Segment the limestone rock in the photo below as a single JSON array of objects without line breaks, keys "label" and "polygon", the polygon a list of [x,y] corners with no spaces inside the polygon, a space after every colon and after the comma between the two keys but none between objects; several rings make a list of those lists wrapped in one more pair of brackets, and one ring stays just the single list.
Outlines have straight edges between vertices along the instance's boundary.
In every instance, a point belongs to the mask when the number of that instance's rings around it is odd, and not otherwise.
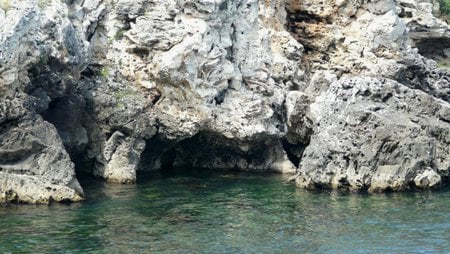
[{"label": "limestone rock", "polygon": [[134,183],[136,180],[136,172],[139,162],[141,153],[142,153],[145,147],[145,143],[143,139],[125,138],[123,133],[117,131],[110,137],[105,146],[103,156],[98,162],[100,165],[96,167],[94,174],[102,177],[109,182],[126,183]]},{"label": "limestone rock", "polygon": [[448,25],[445,21],[440,19],[433,14],[435,7],[438,7],[438,1],[421,1],[399,0],[398,3],[398,9],[399,15],[402,19],[410,28],[409,35],[411,39],[416,40],[424,38],[436,38],[443,37],[450,38],[450,29]]},{"label": "limestone rock", "polygon": [[423,174],[418,174],[414,180],[415,185],[420,188],[424,188],[427,189],[438,186],[441,182],[441,176],[433,170],[429,168],[422,173]]},{"label": "limestone rock", "polygon": [[[449,26],[437,16],[437,0],[391,0],[364,1],[354,0],[299,1],[225,0],[163,0],[23,1],[11,0],[0,4],[0,129],[4,143],[0,144],[0,164],[9,171],[2,170],[0,177],[3,201],[48,202],[52,200],[79,200],[83,195],[74,175],[73,160],[78,171],[93,174],[112,182],[135,183],[138,170],[162,170],[174,167],[199,167],[253,171],[297,172],[296,181],[299,186],[312,188],[321,187],[376,191],[437,187],[449,177],[448,130],[450,97],[448,64]],[[17,152],[21,143],[26,147],[27,153]],[[45,129],[49,137],[41,136]]]},{"label": "limestone rock", "polygon": [[[48,203],[52,201],[78,201],[83,199],[83,192],[75,176],[74,165],[66,151],[65,144],[68,149],[83,150],[87,142],[85,130],[79,124],[82,111],[76,110],[78,106],[71,107],[67,104],[75,101],[64,99],[75,89],[79,74],[88,60],[88,45],[83,32],[76,29],[74,25],[76,21],[71,19],[69,7],[60,1],[8,1],[8,6],[2,6],[0,17],[1,26],[0,31],[0,171],[0,202]],[[43,120],[42,115],[47,120],[53,121],[55,117],[59,118],[59,133],[53,124]],[[72,112],[61,112],[62,107]]]},{"label": "limestone rock", "polygon": [[440,183],[441,178],[436,176],[438,171],[442,175],[448,175],[449,161],[448,137],[449,123],[439,118],[438,112],[447,111],[450,105],[423,92],[411,89],[392,80],[369,77],[345,77],[340,80],[332,83],[328,91],[317,97],[315,102],[310,105],[315,125],[310,144],[306,148],[299,167],[299,177],[297,181],[299,186],[311,188],[341,188],[355,190],[367,190],[375,192],[389,190],[403,190],[415,185],[417,188],[432,187]]},{"label": "limestone rock", "polygon": [[82,190],[75,175],[74,165],[71,161],[59,137],[55,128],[50,124],[39,118],[33,119],[19,120],[3,126],[0,130],[0,202],[48,203],[54,201],[79,201],[83,199],[84,195]]},{"label": "limestone rock", "polygon": [[[148,170],[172,165],[199,167],[234,168],[260,171],[269,169],[294,173],[294,167],[288,159],[279,139],[283,136],[282,107],[287,91],[298,82],[299,62],[303,47],[283,27],[286,21],[283,2],[233,1],[120,1],[107,7],[110,11],[105,16],[93,38],[95,43],[94,52],[98,52],[92,60],[92,74],[87,96],[89,120],[89,133],[97,133],[88,146],[92,158],[97,157],[108,145],[107,136],[119,129],[125,136],[146,140],[146,147],[142,160],[150,164],[137,168]],[[144,129],[153,130],[146,133],[126,127],[132,119],[139,119]],[[191,141],[211,151],[211,156],[203,156],[203,150],[187,147]],[[198,137],[208,137],[215,140],[203,140],[205,144],[198,144]],[[106,161],[97,172],[103,172],[111,162]],[[102,79],[94,74],[108,69]],[[254,162],[246,160],[253,156],[259,156]],[[134,163],[122,167],[136,168]],[[228,161],[224,157],[236,157]],[[229,150],[226,155],[219,151]]]}]

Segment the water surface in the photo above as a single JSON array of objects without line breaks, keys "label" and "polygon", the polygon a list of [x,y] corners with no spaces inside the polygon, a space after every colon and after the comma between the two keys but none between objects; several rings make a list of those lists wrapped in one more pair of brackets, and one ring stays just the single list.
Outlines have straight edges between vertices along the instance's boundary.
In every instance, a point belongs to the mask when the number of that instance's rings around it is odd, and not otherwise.
[{"label": "water surface", "polygon": [[107,185],[101,182],[87,179],[83,182],[88,198],[86,202],[68,205],[54,204],[49,206],[35,205],[10,206],[0,208],[0,253],[225,253],[450,253],[450,191],[405,193],[371,195],[305,191],[283,181],[279,175],[257,175],[230,173],[213,173],[198,171],[164,177],[153,175],[135,185]]}]

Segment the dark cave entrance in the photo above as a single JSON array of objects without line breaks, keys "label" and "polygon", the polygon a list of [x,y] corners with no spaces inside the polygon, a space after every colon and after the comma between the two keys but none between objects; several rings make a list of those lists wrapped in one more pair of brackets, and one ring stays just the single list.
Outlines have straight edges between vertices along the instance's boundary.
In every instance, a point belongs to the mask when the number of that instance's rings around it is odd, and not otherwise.
[{"label": "dark cave entrance", "polygon": [[421,54],[427,58],[435,60],[438,64],[438,67],[444,67],[450,69],[450,38],[423,38],[425,39],[420,39],[416,41],[416,46]]},{"label": "dark cave entrance", "polygon": [[303,152],[306,146],[305,146],[301,144],[290,144],[287,140],[283,140],[282,143],[284,151],[285,151],[288,158],[296,168],[298,168],[300,163]]},{"label": "dark cave entrance", "polygon": [[148,172],[153,171],[158,171],[162,168],[162,164],[169,169],[173,168],[173,164],[175,160],[176,156],[176,152],[172,151],[173,149],[174,143],[158,136],[154,136],[146,141],[146,146],[143,152],[142,152],[138,168],[138,171],[144,171]]},{"label": "dark cave entrance", "polygon": [[213,172],[238,172],[277,174],[283,173],[292,174],[294,169],[298,167],[306,145],[302,143],[298,144],[291,144],[279,137],[267,136],[254,137],[254,141],[231,139],[215,133],[205,132],[200,132],[193,136],[179,141],[169,140],[159,135],[154,136],[146,141],[146,147],[142,154],[137,171],[137,174],[144,178],[148,174],[152,175],[171,176],[178,174],[187,174],[191,171],[202,170]]},{"label": "dark cave entrance", "polygon": [[84,98],[77,89],[78,80],[67,73],[67,66],[59,60],[46,54],[42,54],[39,62],[35,64],[28,70],[28,74],[30,81],[24,91],[30,96],[30,103],[26,105],[30,110],[42,116],[44,120],[54,125],[63,143],[66,150],[75,166],[76,175],[89,175],[94,165],[94,160],[90,159],[86,159],[86,148],[89,142],[87,132],[83,125],[83,117],[85,117],[86,102]]},{"label": "dark cave entrance", "polygon": [[162,154],[160,159],[161,165],[161,169],[171,171],[174,169],[174,165],[176,158],[177,154],[175,149],[173,148],[170,149]]}]

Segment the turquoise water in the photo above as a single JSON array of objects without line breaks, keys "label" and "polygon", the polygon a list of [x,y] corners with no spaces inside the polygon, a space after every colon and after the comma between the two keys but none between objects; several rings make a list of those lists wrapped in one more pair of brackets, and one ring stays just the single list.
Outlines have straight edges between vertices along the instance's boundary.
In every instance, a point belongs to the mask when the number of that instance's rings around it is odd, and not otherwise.
[{"label": "turquoise water", "polygon": [[89,199],[85,202],[67,205],[55,204],[48,206],[25,205],[0,208],[0,253],[223,253],[450,253],[450,191],[369,195],[332,192],[311,192],[297,189],[291,184],[285,183],[280,175],[257,175],[226,173],[210,173],[202,171],[162,177],[153,175],[133,186],[111,185],[89,179],[82,181]]}]

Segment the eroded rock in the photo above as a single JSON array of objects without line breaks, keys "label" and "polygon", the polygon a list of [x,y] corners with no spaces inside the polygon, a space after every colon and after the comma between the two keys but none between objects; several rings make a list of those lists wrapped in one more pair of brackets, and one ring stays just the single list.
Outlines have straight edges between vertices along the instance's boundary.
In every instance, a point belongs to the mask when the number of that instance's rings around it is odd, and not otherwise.
[{"label": "eroded rock", "polygon": [[[176,150],[178,155],[175,165],[182,166],[228,168],[260,171],[273,170],[293,173],[294,167],[288,159],[280,141],[284,131],[283,106],[286,94],[298,81],[299,62],[303,47],[284,30],[285,15],[283,2],[233,1],[140,1],[136,2],[118,1],[116,5],[106,6],[112,10],[105,17],[93,39],[96,43],[95,52],[100,52],[91,60],[101,66],[95,71],[109,70],[101,80],[93,74],[91,88],[87,93],[88,113],[92,116],[87,124],[96,136],[88,147],[92,159],[106,150],[110,133],[119,130],[126,136],[146,140],[146,151],[143,160],[151,164],[138,168],[149,170],[161,167],[161,163],[165,165],[167,151]],[[154,130],[146,133],[134,128],[132,121],[141,121],[143,128]],[[184,145],[194,140],[196,144],[212,153],[206,157],[203,150]],[[205,140],[201,145],[196,138],[207,132],[213,140]],[[258,162],[247,162],[252,156],[257,157]],[[229,149],[227,156],[217,152]],[[105,161],[102,167],[108,168],[111,162]],[[133,163],[122,167],[135,168]],[[160,148],[151,148],[155,144],[164,146]],[[236,157],[227,161],[223,157]],[[247,150],[239,149],[247,146]]]},{"label": "eroded rock", "polygon": [[[35,1],[12,1],[0,8],[0,129],[5,142],[0,145],[0,164],[9,171],[1,171],[1,196],[4,201],[47,202],[54,200],[80,200],[82,196],[70,159],[78,165],[78,170],[93,174],[112,182],[135,183],[137,170],[160,170],[167,167],[199,167],[256,171],[297,172],[297,185],[314,189],[318,187],[376,191],[437,187],[448,178],[449,74],[447,68],[449,29],[447,22],[436,17],[436,1],[385,0],[371,1],[348,0],[326,1],[189,0]],[[27,152],[17,152],[21,143]],[[40,135],[45,130],[49,132],[46,138]]]},{"label": "eroded rock", "polygon": [[317,97],[315,102],[310,106],[315,125],[310,144],[305,150],[299,169],[298,186],[310,188],[341,188],[355,190],[368,190],[374,192],[389,190],[397,191],[407,189],[413,186],[420,188],[432,187],[440,184],[441,178],[435,176],[438,172],[442,175],[448,175],[449,161],[445,159],[449,156],[448,141],[448,134],[449,123],[440,119],[437,112],[447,111],[450,105],[419,90],[413,90],[392,80],[369,77],[345,77],[340,80],[332,83],[328,91]]},{"label": "eroded rock", "polygon": [[[0,202],[48,203],[54,201],[81,201],[84,196],[75,174],[74,166],[64,146],[81,150],[87,141],[81,125],[68,126],[67,123],[79,124],[80,116],[73,107],[67,107],[68,113],[52,111],[51,105],[71,94],[75,90],[79,72],[83,69],[88,59],[88,45],[83,32],[76,29],[73,23],[77,21],[69,18],[71,12],[66,4],[59,1],[9,1],[8,8],[0,10],[0,21],[2,25],[0,29],[0,152]],[[43,120],[42,115],[56,115],[59,119],[48,118],[48,120],[61,123],[59,133],[53,124]],[[61,119],[67,116],[66,123]]]},{"label": "eroded rock", "polygon": [[65,150],[61,140],[58,135],[56,130],[52,125],[38,117],[25,120],[19,120],[3,125],[0,131],[0,202],[49,203],[53,201],[78,201],[82,200],[84,196],[83,191],[78,182],[75,175],[74,165],[71,161],[69,156]]}]

